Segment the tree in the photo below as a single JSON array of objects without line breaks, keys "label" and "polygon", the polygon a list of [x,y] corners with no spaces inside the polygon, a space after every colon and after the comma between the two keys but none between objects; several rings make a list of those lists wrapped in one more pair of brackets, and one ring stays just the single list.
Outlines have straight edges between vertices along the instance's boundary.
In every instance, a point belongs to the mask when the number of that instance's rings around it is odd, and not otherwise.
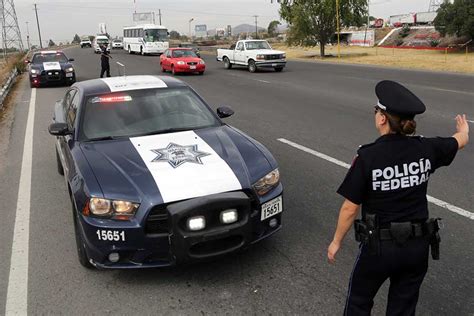
[{"label": "tree", "polygon": [[179,32],[173,30],[171,31],[170,32],[170,39],[179,39],[180,37],[180,36]]},{"label": "tree", "polygon": [[[320,56],[324,57],[325,46],[336,31],[336,2],[333,0],[281,0],[280,15],[289,25],[287,40],[290,45],[294,44],[306,46],[316,46],[319,42],[320,46]],[[365,23],[364,16],[367,17],[367,0],[339,0],[341,25],[354,26],[361,26]]]},{"label": "tree", "polygon": [[55,42],[51,39],[50,38],[48,45],[48,47],[52,47],[56,46]]},{"label": "tree", "polygon": [[270,37],[272,37],[276,35],[277,33],[277,29],[279,25],[281,25],[282,24],[278,21],[274,20],[275,21],[271,21],[268,26],[268,30],[267,30]]},{"label": "tree", "polygon": [[81,39],[78,34],[75,34],[75,35],[72,41],[72,44],[79,44],[81,41]]},{"label": "tree", "polygon": [[453,3],[446,1],[441,5],[437,12],[437,16],[434,20],[434,24],[437,31],[443,36],[447,35],[466,36],[474,38],[474,0],[454,0]]}]

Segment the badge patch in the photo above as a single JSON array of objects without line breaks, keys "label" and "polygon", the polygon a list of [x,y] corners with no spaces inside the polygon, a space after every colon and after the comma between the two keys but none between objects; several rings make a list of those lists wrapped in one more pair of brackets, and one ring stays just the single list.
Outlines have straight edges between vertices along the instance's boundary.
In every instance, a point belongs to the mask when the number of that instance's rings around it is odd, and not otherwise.
[{"label": "badge patch", "polygon": [[173,143],[169,143],[167,147],[165,148],[150,150],[158,156],[150,162],[168,162],[173,168],[177,168],[187,162],[198,164],[203,164],[201,158],[212,154],[204,152],[198,150],[198,144],[183,146]]}]

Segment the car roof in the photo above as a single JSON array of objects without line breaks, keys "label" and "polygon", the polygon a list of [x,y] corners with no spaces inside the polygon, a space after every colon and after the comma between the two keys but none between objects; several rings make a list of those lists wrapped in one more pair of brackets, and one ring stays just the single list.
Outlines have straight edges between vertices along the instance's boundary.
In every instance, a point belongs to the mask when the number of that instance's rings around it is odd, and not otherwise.
[{"label": "car roof", "polygon": [[116,92],[121,92],[144,89],[168,88],[189,87],[186,83],[178,79],[167,76],[137,75],[139,76],[123,76],[100,79],[95,79],[78,82],[72,85],[82,91],[86,95],[95,95]]},{"label": "car roof", "polygon": [[174,50],[192,50],[191,48],[183,47],[177,47],[173,48],[169,48],[169,50],[173,51]]}]

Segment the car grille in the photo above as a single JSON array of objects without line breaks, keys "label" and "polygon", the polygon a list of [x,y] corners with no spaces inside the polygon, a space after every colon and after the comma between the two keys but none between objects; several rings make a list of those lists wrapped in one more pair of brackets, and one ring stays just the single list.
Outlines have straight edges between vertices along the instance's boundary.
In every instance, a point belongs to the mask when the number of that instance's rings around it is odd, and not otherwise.
[{"label": "car grille", "polygon": [[191,65],[196,65],[199,63],[195,62],[189,62],[186,64]]},{"label": "car grille", "polygon": [[281,59],[282,57],[282,55],[278,54],[274,54],[270,55],[265,55],[265,60],[272,60]]},{"label": "car grille", "polygon": [[58,70],[51,70],[49,71],[42,71],[41,76],[45,77],[48,81],[60,81],[62,78],[62,71]]},{"label": "car grille", "polygon": [[146,221],[145,228],[145,233],[154,235],[157,234],[170,234],[170,225],[169,221],[170,219],[166,207],[162,206],[155,206],[150,212]]}]

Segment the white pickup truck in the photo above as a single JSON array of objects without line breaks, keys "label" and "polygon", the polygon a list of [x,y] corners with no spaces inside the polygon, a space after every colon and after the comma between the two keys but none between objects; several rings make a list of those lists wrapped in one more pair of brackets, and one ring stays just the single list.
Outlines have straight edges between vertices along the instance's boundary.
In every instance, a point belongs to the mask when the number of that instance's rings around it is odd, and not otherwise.
[{"label": "white pickup truck", "polygon": [[248,70],[253,73],[259,68],[271,68],[280,73],[286,65],[286,55],[284,51],[273,50],[266,40],[241,40],[234,44],[228,49],[217,49],[217,61],[224,61],[224,67],[228,69],[232,68],[232,65],[239,65],[248,67]]}]

